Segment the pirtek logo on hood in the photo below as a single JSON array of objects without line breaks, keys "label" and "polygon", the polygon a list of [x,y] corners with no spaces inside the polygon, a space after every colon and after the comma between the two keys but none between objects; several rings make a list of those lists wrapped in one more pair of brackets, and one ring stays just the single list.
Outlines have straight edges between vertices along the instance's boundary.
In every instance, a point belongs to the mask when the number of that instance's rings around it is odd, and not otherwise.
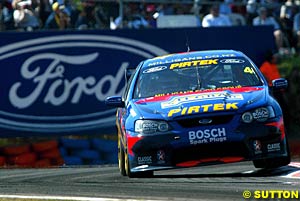
[{"label": "pirtek logo on hood", "polygon": [[188,107],[172,109],[168,112],[168,117],[171,117],[176,114],[183,115],[187,115],[199,113],[204,112],[202,113],[213,111],[217,111],[232,110],[236,110],[238,109],[237,102],[233,103],[224,103],[210,104],[200,105]]}]

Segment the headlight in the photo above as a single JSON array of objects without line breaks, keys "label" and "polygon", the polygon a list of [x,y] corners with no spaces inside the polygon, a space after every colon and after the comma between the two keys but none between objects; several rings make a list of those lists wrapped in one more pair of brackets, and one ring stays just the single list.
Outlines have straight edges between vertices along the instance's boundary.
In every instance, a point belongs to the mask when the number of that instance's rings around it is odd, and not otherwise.
[{"label": "headlight", "polygon": [[169,130],[170,128],[167,122],[163,121],[147,120],[137,120],[135,123],[135,132],[143,133],[146,134],[150,134],[158,132],[165,132]]},{"label": "headlight", "polygon": [[245,112],[242,116],[242,121],[245,123],[250,123],[254,120],[259,121],[257,122],[262,122],[266,121],[270,118],[274,118],[275,117],[275,113],[272,107],[270,106],[266,107],[264,107],[258,108],[253,111],[249,112]]}]

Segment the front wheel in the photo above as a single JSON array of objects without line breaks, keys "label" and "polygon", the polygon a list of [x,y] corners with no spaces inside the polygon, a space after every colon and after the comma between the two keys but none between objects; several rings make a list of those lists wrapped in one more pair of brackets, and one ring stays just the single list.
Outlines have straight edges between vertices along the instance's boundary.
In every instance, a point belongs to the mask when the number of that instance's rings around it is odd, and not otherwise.
[{"label": "front wheel", "polygon": [[119,169],[122,176],[127,176],[126,170],[125,167],[125,156],[124,149],[123,149],[120,137],[118,137],[118,159]]}]

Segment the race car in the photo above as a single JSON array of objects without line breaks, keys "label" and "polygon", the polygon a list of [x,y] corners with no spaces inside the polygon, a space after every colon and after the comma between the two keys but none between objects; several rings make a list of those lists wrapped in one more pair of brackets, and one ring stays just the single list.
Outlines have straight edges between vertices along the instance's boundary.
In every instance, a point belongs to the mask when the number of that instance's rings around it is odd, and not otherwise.
[{"label": "race car", "polygon": [[116,121],[118,136],[118,158],[121,175],[132,177],[146,177],[153,176],[154,171],[177,168],[181,168],[246,161],[253,161],[255,168],[276,168],[290,163],[290,157],[282,109],[272,94],[287,89],[287,80],[283,78],[273,80],[273,86],[269,87],[265,78],[251,59],[240,51],[228,50],[210,50],[179,53],[162,56],[142,61],[132,73],[127,73],[127,81],[123,96],[112,96],[106,98],[106,105],[117,108]]}]

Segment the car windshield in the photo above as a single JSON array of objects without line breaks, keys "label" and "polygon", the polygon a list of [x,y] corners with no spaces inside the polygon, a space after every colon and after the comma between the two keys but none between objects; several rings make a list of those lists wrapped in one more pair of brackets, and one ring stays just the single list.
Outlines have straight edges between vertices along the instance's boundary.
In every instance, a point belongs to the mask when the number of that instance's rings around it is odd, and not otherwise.
[{"label": "car windshield", "polygon": [[249,86],[261,86],[262,83],[253,66],[246,58],[236,58],[217,59],[199,60],[166,64],[159,66],[154,66],[141,69],[135,87],[134,94],[134,98],[143,98],[173,93],[178,93],[191,91],[226,88],[235,88]]}]

